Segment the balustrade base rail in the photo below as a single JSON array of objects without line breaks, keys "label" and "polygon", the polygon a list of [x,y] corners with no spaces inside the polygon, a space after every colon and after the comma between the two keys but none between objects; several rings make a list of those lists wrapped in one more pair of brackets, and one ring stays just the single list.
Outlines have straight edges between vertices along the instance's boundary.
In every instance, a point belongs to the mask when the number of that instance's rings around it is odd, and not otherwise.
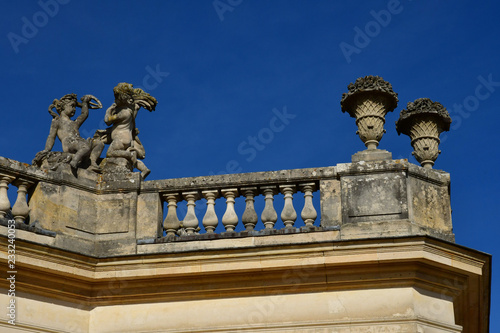
[{"label": "balustrade base rail", "polygon": [[[33,232],[36,234],[44,235],[45,236],[56,237],[56,233],[52,231],[47,230],[43,228],[41,228],[39,222],[35,222],[28,224],[24,222],[16,222],[15,225],[15,229],[18,230]],[[8,221],[13,219],[12,215],[8,214],[5,218],[0,218],[0,226],[3,226],[7,227],[9,226]]]},{"label": "balustrade base rail", "polygon": [[340,231],[340,226],[319,227],[317,226],[304,226],[299,228],[291,227],[290,228],[274,229],[267,228],[260,230],[234,232],[223,232],[219,234],[214,233],[194,234],[187,234],[179,236],[172,236],[170,235],[154,239],[144,239],[136,241],[138,245],[163,243],[208,240],[237,238],[252,237],[258,237],[274,235],[278,235],[293,234],[314,232],[331,231]]}]

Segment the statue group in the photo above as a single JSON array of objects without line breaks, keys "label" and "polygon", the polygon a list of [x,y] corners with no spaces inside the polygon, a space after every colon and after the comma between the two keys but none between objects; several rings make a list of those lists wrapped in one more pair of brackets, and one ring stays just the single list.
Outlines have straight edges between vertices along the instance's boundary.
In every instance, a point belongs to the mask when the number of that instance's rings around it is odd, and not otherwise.
[{"label": "statue group", "polygon": [[[32,164],[41,168],[55,170],[62,164],[69,164],[73,170],[81,168],[99,173],[114,172],[129,172],[137,169],[141,172],[142,178],[146,178],[150,171],[142,161],[145,157],[145,149],[138,137],[139,131],[136,127],[135,120],[138,112],[141,107],[149,111],[154,111],[158,101],[146,92],[128,83],[120,83],[113,89],[115,101],[106,111],[103,121],[110,127],[97,131],[92,138],[85,139],[81,137],[79,129],[88,117],[90,109],[102,109],[102,104],[94,95],[84,95],[79,103],[76,94],[67,94],[59,99],[55,99],[49,107],[49,113],[53,117],[44,150],[40,151],[33,160]],[[63,152],[56,152],[52,151],[56,138],[60,139]],[[99,158],[106,144],[109,145],[105,159]],[[72,120],[76,113],[76,107],[81,108],[81,113],[76,119]]]}]

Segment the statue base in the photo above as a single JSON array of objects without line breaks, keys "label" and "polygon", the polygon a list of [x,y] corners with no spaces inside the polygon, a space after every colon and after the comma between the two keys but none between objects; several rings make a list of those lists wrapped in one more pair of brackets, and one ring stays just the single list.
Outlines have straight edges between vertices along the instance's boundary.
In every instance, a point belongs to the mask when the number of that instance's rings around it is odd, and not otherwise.
[{"label": "statue base", "polygon": [[[50,170],[54,171],[59,170],[64,170],[66,165],[69,167],[72,160],[74,154],[66,152],[54,151],[39,151],[36,155],[31,164],[43,170]],[[88,158],[84,158],[78,166],[78,169],[83,169],[89,171],[89,172],[100,173],[99,169],[92,167],[90,160]],[[97,162],[99,162],[99,158]]]},{"label": "statue base", "polygon": [[386,150],[374,149],[365,149],[367,150],[360,151],[352,155],[352,161],[353,163],[363,161],[375,161],[388,160],[392,160],[392,153]]},{"label": "statue base", "polygon": [[104,174],[115,173],[126,173],[133,172],[134,167],[133,166],[132,162],[125,158],[121,157],[106,157],[108,158],[104,158],[100,165],[101,169]]},{"label": "statue base", "polygon": [[40,168],[44,170],[56,170],[60,165],[64,164],[68,164],[72,159],[73,154],[69,153],[53,151],[39,151],[36,155],[31,164]]}]

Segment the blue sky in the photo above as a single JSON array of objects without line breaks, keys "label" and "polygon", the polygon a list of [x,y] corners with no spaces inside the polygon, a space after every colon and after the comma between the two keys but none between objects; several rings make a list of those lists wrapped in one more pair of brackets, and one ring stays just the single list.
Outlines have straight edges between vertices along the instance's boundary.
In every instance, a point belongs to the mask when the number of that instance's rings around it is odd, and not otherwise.
[{"label": "blue sky", "polygon": [[[492,1],[298,1],[230,0],[212,1],[94,1],[3,1],[0,16],[2,130],[0,134],[0,155],[27,163],[44,147],[51,120],[47,110],[53,99],[68,93],[93,94],[103,102],[105,109],[93,110],[81,130],[82,136],[90,137],[97,128],[106,128],[102,121],[105,110],[113,101],[112,89],[119,82],[128,82],[144,88],[160,101],[155,112],[140,111],[136,121],[148,156],[144,161],[152,171],[149,180],[214,174],[329,166],[350,161],[351,155],[365,147],[357,136],[354,120],[340,111],[340,99],[348,84],[360,76],[379,75],[391,83],[400,100],[398,108],[386,117],[386,133],[379,146],[392,152],[394,158],[407,158],[414,163],[409,137],[396,135],[394,123],[407,102],[426,96],[447,106],[454,122],[439,148],[443,150],[434,167],[451,173],[453,220],[457,243],[498,256],[500,252],[498,214],[498,152],[493,149],[498,143],[500,92],[500,27],[498,23],[499,3]],[[491,314],[499,312],[500,280],[494,270]],[[492,315],[491,332],[500,331],[500,320]],[[282,122],[272,121],[281,114]]]}]

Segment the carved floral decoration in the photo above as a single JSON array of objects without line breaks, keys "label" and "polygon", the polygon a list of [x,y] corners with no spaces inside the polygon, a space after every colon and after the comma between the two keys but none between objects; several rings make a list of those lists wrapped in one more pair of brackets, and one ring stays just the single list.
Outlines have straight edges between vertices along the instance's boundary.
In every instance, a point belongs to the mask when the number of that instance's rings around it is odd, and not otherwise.
[{"label": "carved floral decoration", "polygon": [[358,78],[355,82],[348,85],[348,92],[343,94],[341,101],[341,108],[343,112],[348,112],[350,116],[356,118],[356,123],[358,127],[357,133],[368,149],[376,149],[384,133],[385,115],[396,108],[398,102],[397,93],[394,92],[390,83],[377,76],[365,76],[367,77]]},{"label": "carved floral decoration", "polygon": [[428,98],[421,98],[407,104],[407,108],[402,110],[400,114],[400,118],[396,122],[396,129],[399,135],[402,133],[411,137],[411,144],[414,149],[413,155],[422,166],[426,168],[431,168],[441,151],[438,148],[440,141],[439,137],[441,132],[445,131],[449,131],[452,120],[448,112],[444,106],[438,102],[434,102]]}]

